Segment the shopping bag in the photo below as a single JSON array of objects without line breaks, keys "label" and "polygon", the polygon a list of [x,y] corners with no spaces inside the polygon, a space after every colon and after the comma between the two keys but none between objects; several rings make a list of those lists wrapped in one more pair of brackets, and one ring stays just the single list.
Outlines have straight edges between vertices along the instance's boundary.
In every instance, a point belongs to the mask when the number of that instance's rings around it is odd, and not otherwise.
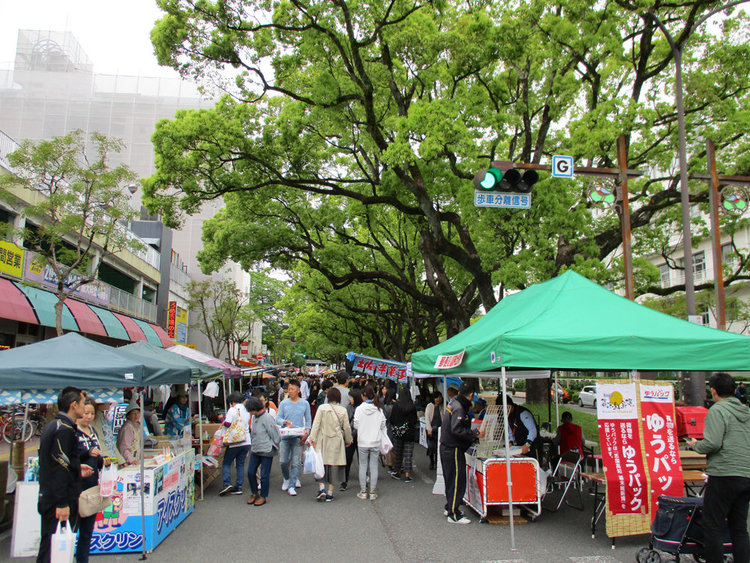
[{"label": "shopping bag", "polygon": [[390,439],[385,431],[381,430],[380,435],[380,441],[379,450],[381,454],[385,455],[389,453],[392,449],[393,445]]},{"label": "shopping bag", "polygon": [[51,536],[50,553],[50,563],[72,563],[74,559],[76,538],[75,534],[71,529],[68,521],[63,522],[59,521],[55,533]]},{"label": "shopping bag", "polygon": [[314,474],[316,471],[316,459],[315,452],[314,448],[310,445],[308,445],[304,453],[304,457],[303,474]]},{"label": "shopping bag", "polygon": [[314,449],[315,464],[316,466],[315,471],[315,475],[314,473],[316,479],[322,479],[325,475],[325,466],[324,466],[322,453],[318,450]]},{"label": "shopping bag", "polygon": [[226,431],[226,427],[221,426],[215,433],[213,437],[212,442],[208,450],[207,454],[212,457],[219,458],[223,444],[223,436]]},{"label": "shopping bag", "polygon": [[83,490],[79,496],[79,507],[78,512],[81,517],[88,517],[99,513],[109,506],[112,502],[110,498],[101,497],[99,485]]},{"label": "shopping bag", "polygon": [[108,466],[106,466],[100,471],[99,486],[99,494],[105,498],[111,497],[114,492],[117,478],[117,466],[113,463]]},{"label": "shopping bag", "polygon": [[226,431],[223,437],[223,443],[226,445],[245,442],[247,435],[247,428],[239,414],[233,421]]}]

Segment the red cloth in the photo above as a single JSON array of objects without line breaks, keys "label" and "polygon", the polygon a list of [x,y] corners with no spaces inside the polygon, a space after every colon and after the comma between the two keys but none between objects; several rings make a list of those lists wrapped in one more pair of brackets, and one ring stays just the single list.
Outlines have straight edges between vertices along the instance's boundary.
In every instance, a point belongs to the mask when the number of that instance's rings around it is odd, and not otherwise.
[{"label": "red cloth", "polygon": [[558,429],[560,436],[560,456],[570,450],[576,450],[582,454],[583,452],[583,438],[581,426],[569,422],[560,425]]}]

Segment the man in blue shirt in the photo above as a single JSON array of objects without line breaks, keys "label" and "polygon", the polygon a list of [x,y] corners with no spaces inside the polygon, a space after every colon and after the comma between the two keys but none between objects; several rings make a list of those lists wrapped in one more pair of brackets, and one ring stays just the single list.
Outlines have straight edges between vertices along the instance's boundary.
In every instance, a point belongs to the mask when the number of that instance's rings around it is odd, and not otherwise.
[{"label": "man in blue shirt", "polygon": [[279,450],[281,467],[284,480],[282,486],[282,490],[287,491],[290,496],[297,496],[296,488],[301,486],[298,478],[301,472],[302,465],[301,458],[302,447],[310,433],[312,424],[310,406],[309,402],[300,398],[300,382],[296,379],[291,379],[287,385],[287,398],[282,401],[279,407],[276,419],[277,424],[283,428],[291,428],[304,429],[302,435],[282,436]]}]

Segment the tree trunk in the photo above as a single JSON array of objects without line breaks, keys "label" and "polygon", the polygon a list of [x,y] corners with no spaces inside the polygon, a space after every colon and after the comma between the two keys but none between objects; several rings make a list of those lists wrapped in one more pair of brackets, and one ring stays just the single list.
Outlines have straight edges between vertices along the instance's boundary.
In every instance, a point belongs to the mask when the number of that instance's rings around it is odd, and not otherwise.
[{"label": "tree trunk", "polygon": [[63,336],[62,318],[64,303],[66,296],[57,294],[58,300],[55,304],[55,319],[57,336]]},{"label": "tree trunk", "polygon": [[548,383],[546,379],[526,379],[526,403],[545,403],[549,401],[547,396]]}]

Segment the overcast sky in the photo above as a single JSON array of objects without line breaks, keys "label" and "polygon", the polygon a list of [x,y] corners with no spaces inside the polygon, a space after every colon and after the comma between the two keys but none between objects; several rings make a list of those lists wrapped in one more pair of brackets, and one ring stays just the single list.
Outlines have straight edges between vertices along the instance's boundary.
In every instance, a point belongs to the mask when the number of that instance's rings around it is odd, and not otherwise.
[{"label": "overcast sky", "polygon": [[34,29],[72,32],[93,63],[95,73],[151,76],[177,76],[176,72],[158,65],[150,41],[150,33],[155,21],[161,17],[162,12],[156,7],[155,0],[0,0],[0,63],[4,68],[14,60],[18,29]]}]

